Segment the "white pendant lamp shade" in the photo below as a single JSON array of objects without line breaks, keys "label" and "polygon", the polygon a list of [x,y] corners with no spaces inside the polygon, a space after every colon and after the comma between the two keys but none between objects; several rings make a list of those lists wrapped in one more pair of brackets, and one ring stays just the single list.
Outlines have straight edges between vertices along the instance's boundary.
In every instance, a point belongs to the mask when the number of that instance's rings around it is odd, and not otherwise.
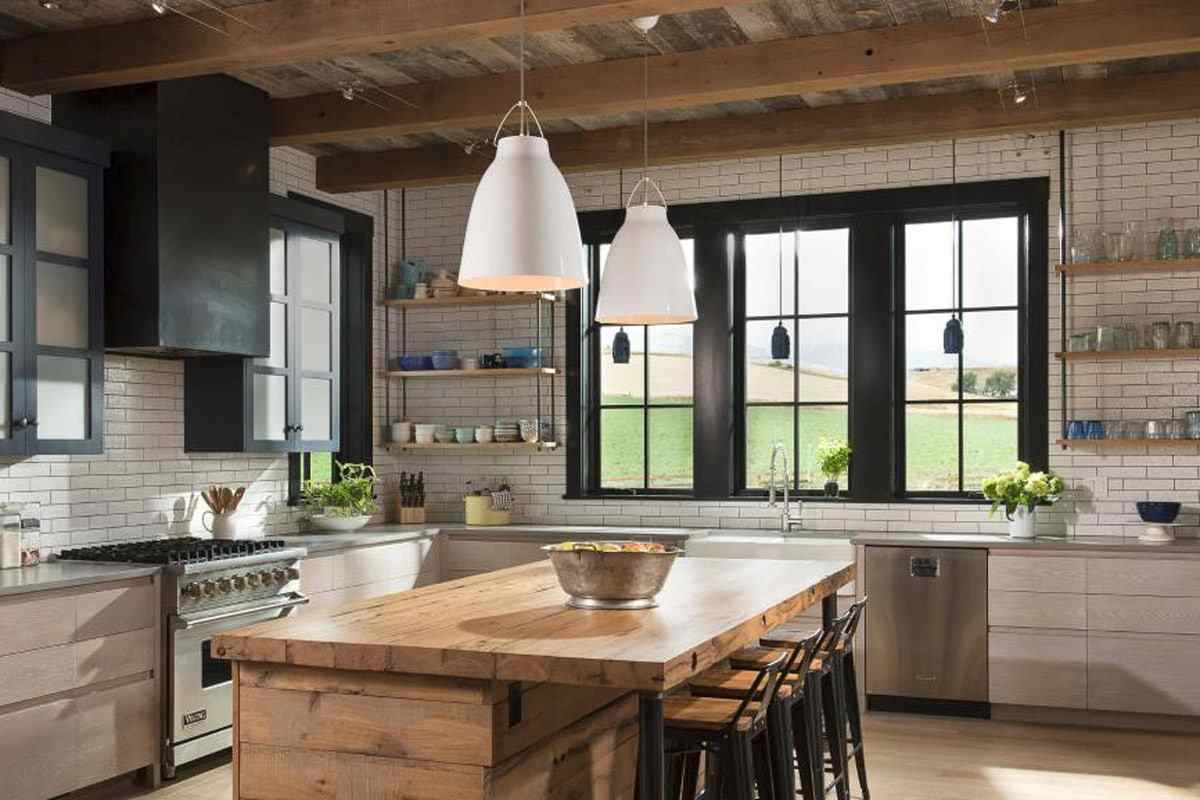
[{"label": "white pendant lamp shade", "polygon": [[596,322],[608,324],[674,324],[694,322],[698,317],[687,263],[680,239],[668,222],[665,206],[647,205],[628,206],[625,221],[612,242],[603,271],[595,316]]},{"label": "white pendant lamp shade", "polygon": [[495,157],[476,189],[468,220],[458,284],[472,289],[515,292],[555,291],[579,288],[588,284],[582,253],[581,236],[574,203],[562,173],[552,161],[546,138],[517,134],[500,139]]}]

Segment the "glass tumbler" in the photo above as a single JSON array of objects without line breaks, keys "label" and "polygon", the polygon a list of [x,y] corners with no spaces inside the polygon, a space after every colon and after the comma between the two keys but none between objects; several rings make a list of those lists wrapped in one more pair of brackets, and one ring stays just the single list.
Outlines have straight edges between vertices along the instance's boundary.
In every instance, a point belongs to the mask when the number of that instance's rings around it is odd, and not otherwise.
[{"label": "glass tumbler", "polygon": [[1173,347],[1185,349],[1191,347],[1194,339],[1195,327],[1193,322],[1189,321],[1180,321],[1175,324],[1174,332]]},{"label": "glass tumbler", "polygon": [[1170,348],[1172,340],[1172,327],[1169,321],[1157,321],[1152,324],[1150,328],[1150,343],[1153,349],[1159,350]]}]

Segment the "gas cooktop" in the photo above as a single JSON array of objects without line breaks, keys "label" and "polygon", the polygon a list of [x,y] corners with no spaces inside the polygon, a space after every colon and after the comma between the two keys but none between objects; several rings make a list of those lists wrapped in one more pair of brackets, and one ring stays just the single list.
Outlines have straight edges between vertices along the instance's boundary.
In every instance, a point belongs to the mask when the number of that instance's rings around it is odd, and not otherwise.
[{"label": "gas cooktop", "polygon": [[70,549],[61,552],[59,559],[109,562],[172,565],[191,564],[221,561],[268,554],[290,547],[286,541],[275,539],[232,541],[217,541],[192,537],[180,537],[167,539],[135,541]]}]

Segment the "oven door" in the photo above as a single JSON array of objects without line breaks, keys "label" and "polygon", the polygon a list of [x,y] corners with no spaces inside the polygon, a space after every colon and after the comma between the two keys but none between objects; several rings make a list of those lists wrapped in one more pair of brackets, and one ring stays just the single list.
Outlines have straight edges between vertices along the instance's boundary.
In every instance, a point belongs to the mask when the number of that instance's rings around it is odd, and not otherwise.
[{"label": "oven door", "polygon": [[173,615],[170,622],[172,640],[169,652],[173,660],[171,667],[171,701],[169,709],[171,719],[168,729],[172,731],[172,744],[177,746],[184,742],[228,728],[232,725],[232,662],[214,657],[211,638],[221,633],[287,615],[295,608],[308,602],[308,598],[298,593],[291,593],[264,603],[257,603],[249,607],[200,612],[193,616]]}]

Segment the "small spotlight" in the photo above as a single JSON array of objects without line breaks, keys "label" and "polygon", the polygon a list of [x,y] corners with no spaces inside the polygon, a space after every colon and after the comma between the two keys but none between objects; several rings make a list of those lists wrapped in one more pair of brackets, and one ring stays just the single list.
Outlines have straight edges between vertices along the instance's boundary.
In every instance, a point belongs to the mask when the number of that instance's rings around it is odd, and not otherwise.
[{"label": "small spotlight", "polygon": [[639,29],[643,34],[647,34],[660,20],[660,15],[652,15],[650,16],[637,17],[632,20],[633,25]]},{"label": "small spotlight", "polygon": [[344,85],[341,89],[341,94],[344,100],[349,101],[355,100],[357,94],[355,88],[350,85]]},{"label": "small spotlight", "polygon": [[39,4],[43,9],[50,10],[56,10],[60,8],[60,4],[58,2],[54,2],[54,0],[40,0]]},{"label": "small spotlight", "polygon": [[984,7],[981,13],[984,19],[991,24],[998,24],[1005,15],[1019,9],[1020,5],[1019,0],[982,0]]},{"label": "small spotlight", "polygon": [[1012,102],[1016,106],[1021,106],[1027,103],[1031,97],[1031,93],[1029,89],[1018,82],[1012,82],[1007,89],[1007,93]]},{"label": "small spotlight", "polygon": [[151,7],[157,14],[162,15],[166,14],[168,10],[167,0],[154,0],[150,4]]}]

